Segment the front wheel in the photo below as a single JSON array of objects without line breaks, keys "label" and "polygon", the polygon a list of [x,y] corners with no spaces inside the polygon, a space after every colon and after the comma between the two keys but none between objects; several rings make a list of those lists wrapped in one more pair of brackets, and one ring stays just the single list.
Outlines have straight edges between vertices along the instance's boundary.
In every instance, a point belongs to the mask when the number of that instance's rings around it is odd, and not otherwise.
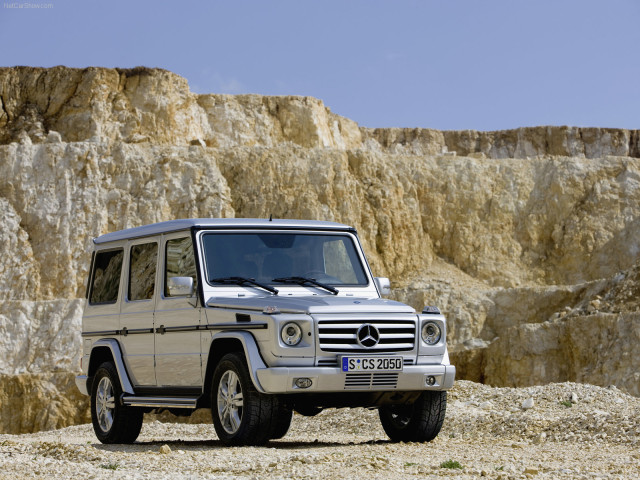
[{"label": "front wheel", "polygon": [[403,441],[424,442],[433,440],[440,432],[445,416],[447,395],[446,391],[424,391],[412,405],[401,405],[383,406],[379,408],[379,414],[382,426],[386,433],[392,441],[397,442]]},{"label": "front wheel", "polygon": [[285,405],[278,406],[278,408],[276,416],[276,420],[274,424],[272,424],[272,430],[270,436],[270,440],[277,440],[283,438],[287,433],[291,425],[293,416],[293,410],[289,407]]},{"label": "front wheel", "polygon": [[[236,446],[243,445],[263,445],[272,438],[283,436],[286,432],[283,425],[279,426],[278,422],[283,421],[283,417],[277,396],[263,394],[257,391],[252,383],[246,363],[242,355],[235,353],[231,353],[224,356],[214,371],[212,385],[212,416],[215,429],[219,438],[224,444]],[[289,423],[291,413],[289,409]]]},{"label": "front wheel", "polygon": [[137,408],[121,405],[119,401],[122,391],[117,371],[112,362],[104,362],[97,370],[92,383],[91,396],[91,414],[94,431],[99,441],[106,444],[121,443],[133,443],[141,431],[143,420],[143,411]]}]

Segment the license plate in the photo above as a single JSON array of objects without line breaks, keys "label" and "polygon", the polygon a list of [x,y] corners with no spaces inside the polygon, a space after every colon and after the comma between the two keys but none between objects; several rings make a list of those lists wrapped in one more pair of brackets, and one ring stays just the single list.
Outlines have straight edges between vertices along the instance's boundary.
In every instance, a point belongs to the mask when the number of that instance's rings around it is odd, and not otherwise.
[{"label": "license plate", "polygon": [[341,359],[341,367],[343,372],[365,372],[388,371],[402,371],[403,367],[403,357],[399,356],[343,356]]}]

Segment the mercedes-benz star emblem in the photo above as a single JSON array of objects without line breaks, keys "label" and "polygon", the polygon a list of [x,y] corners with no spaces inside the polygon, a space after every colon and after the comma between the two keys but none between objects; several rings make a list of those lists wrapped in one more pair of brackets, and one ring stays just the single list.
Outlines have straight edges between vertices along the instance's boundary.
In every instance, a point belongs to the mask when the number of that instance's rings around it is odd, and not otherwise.
[{"label": "mercedes-benz star emblem", "polygon": [[360,345],[366,348],[371,348],[376,346],[379,342],[380,338],[380,334],[377,328],[370,324],[364,324],[357,330],[357,340]]}]

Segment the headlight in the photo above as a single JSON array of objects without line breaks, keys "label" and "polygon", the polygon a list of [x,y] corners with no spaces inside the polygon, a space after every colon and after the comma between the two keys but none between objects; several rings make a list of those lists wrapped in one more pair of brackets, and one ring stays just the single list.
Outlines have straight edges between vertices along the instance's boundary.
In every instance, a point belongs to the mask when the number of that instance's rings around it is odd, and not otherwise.
[{"label": "headlight", "polygon": [[294,346],[301,342],[302,335],[302,331],[298,324],[293,322],[290,322],[285,324],[282,328],[281,333],[281,337],[284,343],[289,346]]},{"label": "headlight", "polygon": [[422,333],[422,339],[426,344],[430,345],[434,345],[438,343],[441,337],[441,329],[436,323],[432,322],[428,322],[423,325],[421,333]]}]

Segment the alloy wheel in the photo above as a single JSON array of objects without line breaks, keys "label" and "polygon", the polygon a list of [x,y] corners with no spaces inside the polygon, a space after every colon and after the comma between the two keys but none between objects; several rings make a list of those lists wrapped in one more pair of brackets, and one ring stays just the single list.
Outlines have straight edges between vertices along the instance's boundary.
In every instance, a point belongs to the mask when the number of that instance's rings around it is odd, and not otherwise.
[{"label": "alloy wheel", "polygon": [[234,371],[228,370],[222,376],[218,385],[217,398],[218,414],[222,425],[225,431],[230,434],[235,434],[238,430],[242,421],[243,405],[243,395],[242,390],[238,376]]},{"label": "alloy wheel", "polygon": [[107,377],[103,377],[98,384],[96,395],[96,412],[100,429],[106,433],[109,432],[113,424],[115,405],[112,381]]}]

